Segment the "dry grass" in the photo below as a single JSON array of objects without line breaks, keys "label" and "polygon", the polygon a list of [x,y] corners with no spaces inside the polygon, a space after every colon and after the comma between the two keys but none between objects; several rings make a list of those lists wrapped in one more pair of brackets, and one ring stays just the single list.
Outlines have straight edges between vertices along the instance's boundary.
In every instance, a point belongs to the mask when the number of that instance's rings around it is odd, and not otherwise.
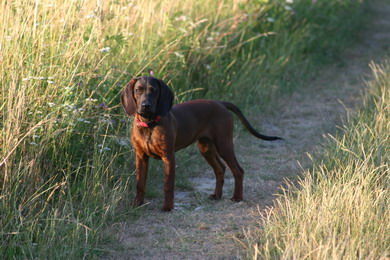
[{"label": "dry grass", "polygon": [[389,116],[390,92],[390,64],[386,62],[385,66],[371,65],[376,79],[370,83],[370,92],[366,99],[364,108],[355,119],[351,120],[345,127],[343,134],[333,138],[326,151],[325,159],[316,166],[300,180],[298,186],[290,185],[281,197],[276,200],[274,207],[261,216],[261,229],[253,229],[247,233],[247,242],[251,249],[249,253],[250,258],[259,259],[383,259],[389,256],[390,242],[388,235],[390,231],[389,179],[389,144],[390,120]]}]

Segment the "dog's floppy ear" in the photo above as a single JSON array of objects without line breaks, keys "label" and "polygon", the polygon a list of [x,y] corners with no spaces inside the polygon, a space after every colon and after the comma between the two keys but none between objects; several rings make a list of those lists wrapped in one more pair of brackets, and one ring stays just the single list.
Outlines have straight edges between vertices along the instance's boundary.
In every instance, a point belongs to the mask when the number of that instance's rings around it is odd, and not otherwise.
[{"label": "dog's floppy ear", "polygon": [[138,79],[136,78],[134,78],[130,80],[130,81],[122,91],[121,96],[121,102],[124,109],[127,114],[131,116],[136,112],[136,104],[133,93],[134,86]]},{"label": "dog's floppy ear", "polygon": [[170,89],[163,81],[158,79],[158,82],[160,86],[160,92],[158,101],[157,106],[157,115],[162,116],[166,115],[169,111],[171,108],[173,104],[174,95],[172,91]]}]

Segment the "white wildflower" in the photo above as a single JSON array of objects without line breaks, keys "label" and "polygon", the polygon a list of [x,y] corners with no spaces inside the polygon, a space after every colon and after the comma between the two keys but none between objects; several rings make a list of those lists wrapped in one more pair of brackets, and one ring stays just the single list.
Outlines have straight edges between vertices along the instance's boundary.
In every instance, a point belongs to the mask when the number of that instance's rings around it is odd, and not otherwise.
[{"label": "white wildflower", "polygon": [[35,142],[30,142],[31,145],[33,145],[37,146],[38,144]]},{"label": "white wildflower", "polygon": [[100,118],[99,121],[100,123],[112,125],[112,123],[113,125],[112,120],[103,118]]},{"label": "white wildflower", "polygon": [[108,147],[104,147],[103,145],[99,144],[98,147],[100,147],[99,152],[101,153],[105,151],[109,151],[112,150]]},{"label": "white wildflower", "polygon": [[187,33],[187,30],[184,28],[179,28],[180,31],[184,33]]},{"label": "white wildflower", "polygon": [[174,53],[177,57],[182,58],[184,57],[184,55],[178,52],[174,52]]},{"label": "white wildflower", "polygon": [[201,24],[208,21],[208,19],[202,19],[194,23],[192,22],[190,22],[190,26],[193,28],[195,28]]},{"label": "white wildflower", "polygon": [[175,18],[176,21],[185,21],[189,18],[186,16],[182,15],[180,16]]},{"label": "white wildflower", "polygon": [[267,21],[273,23],[275,22],[275,19],[270,17],[269,18],[268,16]]},{"label": "white wildflower", "polygon": [[50,84],[54,84],[55,82],[51,80],[47,80],[47,83]]},{"label": "white wildflower", "polygon": [[101,51],[99,52],[106,53],[110,52],[111,48],[109,47],[105,47],[99,50]]},{"label": "white wildflower", "polygon": [[249,14],[248,13],[244,13],[242,16],[245,18],[249,17]]},{"label": "white wildflower", "polygon": [[78,118],[77,121],[82,122],[88,124],[92,123],[90,122],[92,121],[89,121],[83,118]]},{"label": "white wildflower", "polygon": [[49,102],[47,103],[49,107],[52,107],[56,105],[56,104],[52,102]]},{"label": "white wildflower", "polygon": [[283,7],[286,9],[284,10],[290,11],[294,10],[293,9],[291,6],[287,5]]},{"label": "white wildflower", "polygon": [[295,1],[293,0],[286,0],[286,3],[291,4]]},{"label": "white wildflower", "polygon": [[73,110],[73,106],[68,104],[65,104],[63,105],[67,111],[69,111]]},{"label": "white wildflower", "polygon": [[129,3],[128,6],[129,7],[130,7],[137,10],[141,8],[137,5],[133,3]]},{"label": "white wildflower", "polygon": [[90,98],[86,98],[85,101],[88,102],[95,102],[98,100],[96,99]]},{"label": "white wildflower", "polygon": [[89,19],[96,18],[96,15],[94,14],[89,14],[87,15],[83,18]]},{"label": "white wildflower", "polygon": [[210,70],[211,68],[212,67],[208,64],[205,65],[205,66],[207,70]]},{"label": "white wildflower", "polygon": [[119,138],[118,137],[117,142],[120,146],[130,146],[130,142],[129,142],[128,138]]},{"label": "white wildflower", "polygon": [[22,79],[25,81],[26,80],[32,80],[30,79],[39,80],[45,80],[48,78],[44,77],[30,76],[27,78]]}]

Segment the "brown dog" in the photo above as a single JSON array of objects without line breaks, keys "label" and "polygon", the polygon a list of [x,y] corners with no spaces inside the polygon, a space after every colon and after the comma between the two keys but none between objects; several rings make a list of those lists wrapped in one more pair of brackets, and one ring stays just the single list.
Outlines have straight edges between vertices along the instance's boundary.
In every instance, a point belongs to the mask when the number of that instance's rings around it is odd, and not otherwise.
[{"label": "brown dog", "polygon": [[175,151],[184,148],[197,141],[200,152],[213,169],[216,177],[215,193],[209,196],[213,199],[220,199],[222,195],[225,167],[220,158],[224,160],[231,170],[236,181],[232,201],[241,201],[243,197],[243,177],[244,173],[235,156],[233,144],[233,117],[229,110],[235,113],[252,135],[264,140],[276,140],[282,138],[262,135],[253,129],[247,120],[236,106],[227,102],[208,100],[194,100],[172,106],[173,100],[173,93],[164,82],[153,77],[144,76],[131,80],[122,92],[121,101],[124,109],[129,116],[135,115],[131,137],[132,143],[135,149],[137,190],[134,205],[138,206],[143,204],[149,157],[160,159],[164,162],[164,190],[165,196],[162,210],[167,211],[173,210],[174,204],[175,158]]}]

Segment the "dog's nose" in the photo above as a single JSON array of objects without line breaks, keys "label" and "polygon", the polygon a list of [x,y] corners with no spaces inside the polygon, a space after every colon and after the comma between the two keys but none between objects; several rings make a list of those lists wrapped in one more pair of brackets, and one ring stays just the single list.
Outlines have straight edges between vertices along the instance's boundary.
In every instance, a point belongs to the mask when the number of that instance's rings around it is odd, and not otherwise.
[{"label": "dog's nose", "polygon": [[151,107],[152,106],[148,103],[142,103],[141,105],[142,109],[150,109]]}]

